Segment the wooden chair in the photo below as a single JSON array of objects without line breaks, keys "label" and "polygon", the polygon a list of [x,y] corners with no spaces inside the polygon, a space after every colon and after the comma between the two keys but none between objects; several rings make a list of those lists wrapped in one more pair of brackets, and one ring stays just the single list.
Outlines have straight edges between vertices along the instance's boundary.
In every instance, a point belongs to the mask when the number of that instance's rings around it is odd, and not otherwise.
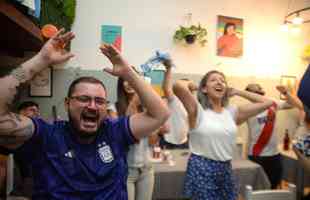
[{"label": "wooden chair", "polygon": [[266,190],[261,190],[253,191],[252,186],[248,185],[246,187],[245,196],[245,200],[296,200],[296,186],[293,184],[289,184],[288,187],[288,189]]}]

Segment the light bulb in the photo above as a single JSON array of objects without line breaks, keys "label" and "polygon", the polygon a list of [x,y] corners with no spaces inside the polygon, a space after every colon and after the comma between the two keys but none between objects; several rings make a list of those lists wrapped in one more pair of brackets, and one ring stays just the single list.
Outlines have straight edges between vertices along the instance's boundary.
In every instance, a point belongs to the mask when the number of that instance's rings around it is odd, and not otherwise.
[{"label": "light bulb", "polygon": [[299,16],[299,12],[294,19],[293,17],[292,23],[296,25],[299,25],[303,23],[303,19]]}]

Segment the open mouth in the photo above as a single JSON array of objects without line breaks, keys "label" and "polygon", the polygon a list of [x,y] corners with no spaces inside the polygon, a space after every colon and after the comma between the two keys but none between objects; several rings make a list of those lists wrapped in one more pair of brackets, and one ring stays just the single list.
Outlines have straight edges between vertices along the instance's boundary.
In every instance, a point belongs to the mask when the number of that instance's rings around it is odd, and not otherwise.
[{"label": "open mouth", "polygon": [[224,88],[220,87],[216,87],[214,88],[216,92],[223,92],[224,90]]},{"label": "open mouth", "polygon": [[98,114],[93,113],[89,113],[85,112],[86,113],[82,113],[81,118],[81,120],[86,127],[93,127],[97,125],[98,119],[99,118]]}]

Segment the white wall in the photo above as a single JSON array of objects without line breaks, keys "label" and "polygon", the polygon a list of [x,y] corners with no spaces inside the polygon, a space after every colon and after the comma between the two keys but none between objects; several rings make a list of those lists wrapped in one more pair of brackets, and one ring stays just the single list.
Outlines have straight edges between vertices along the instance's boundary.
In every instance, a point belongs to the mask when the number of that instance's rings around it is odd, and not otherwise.
[{"label": "white wall", "polygon": [[[155,0],[77,0],[76,18],[73,30],[76,34],[76,38],[72,43],[72,50],[77,56],[65,66],[74,67],[80,67],[84,69],[94,69],[98,70],[104,66],[110,66],[106,58],[100,54],[99,48],[101,40],[100,31],[101,25],[121,25],[123,29],[123,53],[132,65],[139,65],[147,60],[158,49],[170,52],[177,65],[176,73],[193,74],[204,74],[211,69],[217,69],[223,71],[227,76],[231,86],[243,89],[248,82],[257,82],[263,85],[269,95],[278,99],[278,94],[275,88],[281,75],[293,75],[300,77],[303,73],[307,64],[299,58],[304,46],[310,42],[308,36],[310,32],[310,25],[304,24],[301,34],[296,37],[281,31],[280,26],[283,22],[284,17],[288,12],[305,7],[310,5],[310,0]],[[222,15],[240,18],[244,19],[244,56],[239,59],[220,57],[216,56],[216,35],[217,15]],[[176,29],[185,23],[185,17],[188,12],[193,14],[192,20],[195,25],[199,22],[208,29],[208,43],[203,49],[199,45],[185,46],[174,44],[172,38]],[[277,131],[280,137],[287,127],[292,134],[295,130],[298,119],[298,112],[294,110],[289,112],[279,112]],[[239,128],[239,135],[246,140],[248,128],[244,125]],[[246,102],[236,99],[232,103],[240,104]]]},{"label": "white wall", "polygon": [[[123,26],[123,53],[133,65],[139,65],[152,55],[156,49],[170,51],[178,67],[177,72],[181,73],[202,74],[215,67],[230,76],[250,76],[276,78],[283,74],[301,76],[306,66],[301,60],[299,56],[304,45],[309,41],[306,37],[310,32],[305,25],[301,34],[297,37],[281,32],[280,26],[287,11],[289,0],[158,0],[154,1],[148,0],[77,0],[76,18],[73,30],[76,34],[76,38],[72,43],[72,50],[77,56],[66,65],[91,69],[99,69],[110,64],[101,54],[98,48],[100,44],[100,26],[104,24]],[[221,15],[244,18],[244,56],[240,59],[220,57],[216,56],[216,29],[217,15]],[[193,13],[193,23],[200,23],[208,29],[208,45],[203,48],[197,45],[186,47],[174,44],[172,38],[174,33],[178,26],[184,24],[184,18],[187,13]],[[288,11],[310,5],[309,0],[294,0]]]}]

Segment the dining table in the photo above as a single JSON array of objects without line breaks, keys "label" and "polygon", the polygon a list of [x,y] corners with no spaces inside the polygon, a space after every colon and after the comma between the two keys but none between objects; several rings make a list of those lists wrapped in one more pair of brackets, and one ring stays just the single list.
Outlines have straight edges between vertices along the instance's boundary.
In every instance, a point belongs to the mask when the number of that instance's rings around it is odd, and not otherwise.
[{"label": "dining table", "polygon": [[[168,159],[164,160],[163,159],[153,162],[154,169],[155,173],[155,181],[153,195],[153,200],[161,200],[186,199],[186,197],[182,194],[185,175],[186,171],[187,163],[190,153],[188,149],[178,149],[176,150],[169,150],[169,154]],[[267,176],[261,166],[249,160],[243,159],[232,159],[232,167],[234,176],[239,189],[240,195],[244,197],[246,185],[251,185],[254,190],[259,190],[270,189],[271,186]]]}]

